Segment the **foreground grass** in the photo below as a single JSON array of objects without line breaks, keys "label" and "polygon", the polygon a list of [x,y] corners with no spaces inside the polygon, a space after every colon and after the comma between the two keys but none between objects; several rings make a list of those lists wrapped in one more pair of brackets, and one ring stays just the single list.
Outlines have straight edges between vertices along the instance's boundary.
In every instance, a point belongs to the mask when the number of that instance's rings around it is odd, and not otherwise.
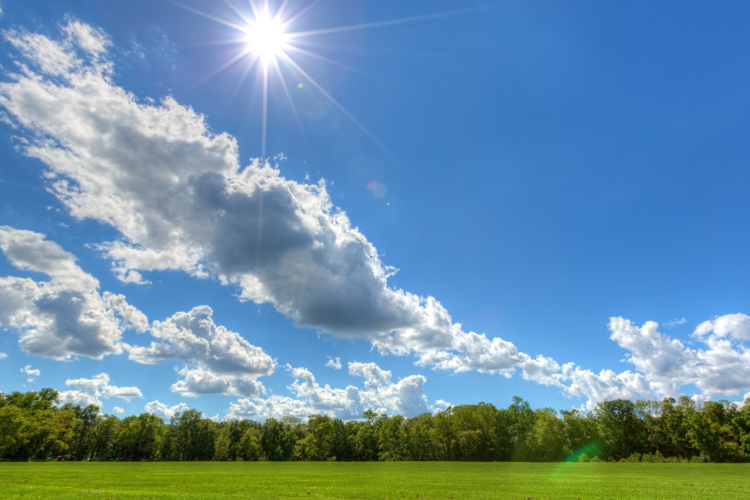
[{"label": "foreground grass", "polygon": [[750,464],[630,464],[592,463],[556,464],[435,462],[429,463],[287,463],[252,462],[228,463],[215,462],[168,463],[0,463],[0,499],[68,499],[86,497],[101,499],[282,499],[418,499],[422,500],[501,499],[694,499],[750,499]]}]

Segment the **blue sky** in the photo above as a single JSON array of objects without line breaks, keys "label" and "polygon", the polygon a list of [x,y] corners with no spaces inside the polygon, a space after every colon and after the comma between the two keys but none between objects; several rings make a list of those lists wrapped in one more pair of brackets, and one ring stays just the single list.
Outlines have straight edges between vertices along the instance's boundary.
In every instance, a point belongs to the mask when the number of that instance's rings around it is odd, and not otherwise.
[{"label": "blue sky", "polygon": [[[277,55],[286,85],[277,78],[273,58],[261,60],[244,75],[253,54],[248,43],[218,44],[242,34],[210,16],[254,31],[249,2],[84,1],[0,0],[3,41],[0,93],[0,249],[0,340],[2,391],[56,387],[69,401],[102,403],[104,412],[140,413],[146,409],[165,416],[188,405],[218,418],[254,418],[318,411],[353,419],[366,408],[410,415],[483,400],[504,407],[518,394],[537,407],[591,407],[598,399],[678,396],[738,400],[750,393],[748,230],[748,98],[750,8],[742,2],[506,2],[288,1],[282,19],[303,11],[286,32],[303,32],[397,20],[402,22],[290,39],[287,53],[307,76]],[[263,155],[263,60],[269,65],[265,166],[252,160]],[[250,53],[225,70],[206,78],[244,49]]]}]

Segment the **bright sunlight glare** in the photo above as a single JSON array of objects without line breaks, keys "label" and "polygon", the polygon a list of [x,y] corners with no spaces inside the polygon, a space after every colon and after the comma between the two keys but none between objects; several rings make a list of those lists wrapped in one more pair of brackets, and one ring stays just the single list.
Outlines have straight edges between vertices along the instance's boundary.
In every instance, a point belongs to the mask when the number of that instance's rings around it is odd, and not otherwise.
[{"label": "bright sunlight glare", "polygon": [[[382,27],[448,17],[477,10],[472,8],[363,24],[305,31],[287,32],[287,28],[322,1],[314,0],[290,16],[282,15],[289,0],[283,0],[275,15],[271,15],[268,10],[268,0],[265,3],[265,9],[260,10],[254,0],[248,0],[252,14],[235,5],[233,0],[223,0],[226,5],[237,14],[241,21],[230,21],[181,3],[179,0],[163,0],[181,8],[243,33],[240,37],[218,42],[218,44],[244,44],[243,49],[198,82],[202,83],[241,61],[247,61],[246,69],[241,79],[240,85],[258,61],[262,73],[263,91],[262,131],[261,140],[261,157],[265,158],[266,150],[269,79],[269,66],[273,66],[286,95],[290,107],[304,136],[304,131],[286,82],[282,68],[292,72],[295,79],[303,78],[315,88],[376,143],[388,152],[384,145],[297,62],[291,56],[291,52],[332,64],[339,65],[338,63],[313,52],[299,48],[295,42],[301,39],[334,33]],[[302,89],[304,85],[300,81],[297,88]],[[230,100],[233,98],[240,86],[238,85]]]},{"label": "bright sunlight glare", "polygon": [[281,56],[286,45],[287,39],[282,23],[272,18],[268,13],[264,13],[248,26],[246,39],[248,50],[259,57],[266,63],[273,61],[277,56]]}]

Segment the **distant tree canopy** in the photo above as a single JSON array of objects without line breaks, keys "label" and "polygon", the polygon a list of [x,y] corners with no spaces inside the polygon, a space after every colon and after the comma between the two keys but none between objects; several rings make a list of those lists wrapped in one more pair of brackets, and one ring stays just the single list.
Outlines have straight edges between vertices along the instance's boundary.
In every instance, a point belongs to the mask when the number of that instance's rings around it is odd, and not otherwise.
[{"label": "distant tree canopy", "polygon": [[324,415],[310,415],[306,423],[297,418],[267,419],[263,424],[248,420],[213,422],[194,409],[173,415],[169,423],[149,413],[123,418],[101,414],[97,406],[57,405],[58,391],[46,389],[36,392],[0,394],[0,460],[161,460],[176,461],[191,460],[274,461],[303,460],[373,461],[555,461],[750,462],[750,399],[745,405],[708,401],[699,408],[691,398],[667,398],[660,402],[619,400],[600,402],[590,414],[574,410],[557,412],[549,408],[534,410],[518,396],[508,408],[500,409],[485,403],[452,407],[434,415],[427,413],[409,419],[366,411],[361,420],[347,422]]}]

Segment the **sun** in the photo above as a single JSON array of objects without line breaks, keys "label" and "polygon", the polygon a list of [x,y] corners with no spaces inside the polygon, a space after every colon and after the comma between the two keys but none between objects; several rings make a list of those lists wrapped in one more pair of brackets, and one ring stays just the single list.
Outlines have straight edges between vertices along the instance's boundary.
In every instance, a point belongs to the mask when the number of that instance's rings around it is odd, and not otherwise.
[{"label": "sun", "polygon": [[287,45],[288,37],[284,31],[284,27],[282,23],[265,12],[259,15],[255,20],[251,22],[247,28],[246,42],[248,51],[257,56],[266,64],[272,62],[278,57],[282,56]]},{"label": "sun", "polygon": [[[239,34],[229,39],[206,43],[206,45],[238,45],[241,50],[195,84],[199,85],[236,64],[242,64],[246,67],[238,84],[229,98],[230,103],[239,90],[242,83],[254,68],[259,68],[262,80],[262,114],[261,157],[266,158],[268,102],[269,83],[275,73],[304,138],[304,130],[289,89],[285,73],[297,80],[297,89],[304,89],[308,82],[378,145],[390,153],[384,145],[294,59],[300,56],[330,64],[346,67],[313,51],[304,49],[305,39],[337,33],[396,25],[442,18],[477,11],[472,8],[362,24],[304,31],[287,30],[322,0],[312,0],[294,13],[287,12],[290,0],[264,0],[262,8],[256,3],[260,0],[247,0],[245,8],[238,7],[233,0],[222,0],[237,16],[236,20],[228,20],[184,4],[179,0],[162,0],[235,30]],[[269,3],[281,2],[273,15],[269,11]]]}]

